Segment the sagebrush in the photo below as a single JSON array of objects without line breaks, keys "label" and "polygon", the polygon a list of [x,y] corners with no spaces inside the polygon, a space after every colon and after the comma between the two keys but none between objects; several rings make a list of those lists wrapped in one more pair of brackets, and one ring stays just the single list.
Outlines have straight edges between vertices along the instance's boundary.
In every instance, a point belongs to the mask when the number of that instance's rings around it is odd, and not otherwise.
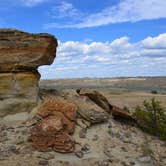
[{"label": "sagebrush", "polygon": [[137,106],[135,110],[134,115],[140,128],[149,133],[160,137],[162,139],[166,140],[166,111],[162,106],[160,102],[154,98],[152,98],[151,101],[144,100],[146,101],[143,102],[143,106]]}]

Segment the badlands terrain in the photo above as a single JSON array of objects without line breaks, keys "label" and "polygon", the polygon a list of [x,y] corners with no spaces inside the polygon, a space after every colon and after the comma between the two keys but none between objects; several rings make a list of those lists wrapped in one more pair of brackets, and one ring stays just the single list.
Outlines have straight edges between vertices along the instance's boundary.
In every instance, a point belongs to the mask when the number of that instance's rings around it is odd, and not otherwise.
[{"label": "badlands terrain", "polygon": [[[132,123],[115,119],[110,115],[109,120],[105,122],[98,123],[92,125],[78,116],[75,131],[72,137],[75,141],[76,146],[74,152],[65,154],[60,153],[53,151],[43,152],[35,149],[29,141],[29,129],[33,124],[36,119],[33,118],[35,110],[33,110],[31,116],[24,124],[0,124],[0,166],[166,166],[166,143],[156,137],[143,132],[132,122]],[[44,80],[40,80],[40,95],[41,101],[47,98],[52,97],[58,99],[60,98],[69,101],[77,100],[77,96],[76,89],[81,88],[85,89],[96,90],[108,99],[109,103],[121,108],[127,107],[132,111],[137,105],[141,105],[145,99],[149,100],[154,97],[162,102],[164,108],[166,105],[166,77],[160,77],[152,78],[148,77],[146,78],[140,77],[142,78],[116,78],[94,79],[87,78],[81,79],[66,79]],[[155,90],[157,94],[151,93]]]},{"label": "badlands terrain", "polygon": [[[85,88],[95,89],[98,90],[103,93],[108,98],[109,102],[122,108],[125,106],[130,108],[134,108],[138,105],[142,104],[142,102],[146,99],[150,99],[154,97],[160,101],[161,101],[164,106],[166,106],[166,77],[133,77],[129,78],[123,77],[125,78],[95,78],[65,79],[43,80],[40,81],[40,87],[44,89],[49,89],[64,90],[70,89]],[[157,91],[157,94],[152,94],[151,92],[153,91]]]}]

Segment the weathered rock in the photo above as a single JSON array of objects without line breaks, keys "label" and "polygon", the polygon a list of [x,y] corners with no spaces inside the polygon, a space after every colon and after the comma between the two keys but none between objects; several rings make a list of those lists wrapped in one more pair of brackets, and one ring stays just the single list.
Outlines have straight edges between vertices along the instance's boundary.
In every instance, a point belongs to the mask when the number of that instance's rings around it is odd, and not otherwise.
[{"label": "weathered rock", "polygon": [[74,142],[69,134],[73,133],[75,128],[75,124],[76,118],[77,107],[75,104],[60,100],[55,99],[51,99],[44,102],[37,112],[37,115],[43,118],[43,119],[34,126],[32,127],[31,132],[30,140],[32,141],[33,146],[37,149],[42,151],[46,151],[53,150],[58,152],[65,153],[73,152],[74,150]]},{"label": "weathered rock", "polygon": [[27,112],[37,105],[38,99],[38,83],[40,76],[40,75],[36,73],[36,74],[29,72],[26,72],[22,73],[0,73],[0,115],[1,117],[9,114],[14,114],[20,112]]},{"label": "weathered rock", "polygon": [[23,72],[19,73],[0,73],[0,99],[18,98],[28,98],[33,100],[36,101],[38,97],[38,82],[40,78],[40,74],[36,72],[37,73],[27,72]]},{"label": "weathered rock", "polygon": [[108,102],[107,98],[97,91],[96,90],[84,89],[77,89],[77,93],[82,96],[86,96],[90,98],[92,101],[105,110],[106,110],[109,114],[112,108],[112,105]]},{"label": "weathered rock", "polygon": [[78,113],[84,118],[88,121],[92,123],[98,123],[106,121],[109,119],[109,116],[107,112],[98,106],[93,102],[86,96],[80,96],[82,97],[77,97],[77,98],[74,102],[77,104],[78,108]]},{"label": "weathered rock", "polygon": [[111,109],[112,113],[112,114],[115,118],[119,118],[128,120],[135,121],[135,119],[131,116],[133,115],[129,115],[131,114],[118,107],[114,106],[113,107],[112,110]]},{"label": "weathered rock", "polygon": [[50,116],[48,117],[44,119],[43,119],[40,125],[41,125],[41,129],[45,132],[50,133],[56,133],[61,131],[61,129],[62,131],[64,127],[63,120],[61,116]]},{"label": "weathered rock", "polygon": [[58,112],[62,113],[65,117],[71,121],[76,121],[77,107],[76,105],[70,102],[68,102],[64,100],[58,100],[54,98],[53,99],[49,99],[44,102],[37,112],[37,114],[43,117],[45,117],[49,115],[53,115],[58,113],[56,112]]},{"label": "weathered rock", "polygon": [[54,36],[47,34],[31,34],[13,29],[0,29],[0,71],[2,72],[17,71],[25,71],[35,69],[39,66],[44,65],[48,65],[52,63],[56,55],[56,53],[55,55],[57,45],[57,41]]},{"label": "weathered rock", "polygon": [[[53,150],[57,152],[65,153],[69,153],[74,151],[74,142],[70,135],[62,131],[63,132],[60,132],[61,128],[60,122],[54,121],[51,119],[52,122],[49,122],[50,123],[46,125],[46,121],[44,120],[40,123],[32,127],[31,131],[31,135],[29,139],[32,143],[33,147],[40,151],[49,151]],[[48,119],[47,118],[47,123],[48,121]],[[56,124],[59,123],[58,125]],[[58,131],[59,129],[59,133]]]},{"label": "weathered rock", "polygon": [[62,100],[53,99],[49,99],[45,101],[38,110],[37,113],[37,115],[41,116],[43,118],[50,116],[61,117],[61,119],[65,127],[64,130],[68,133],[73,133],[75,129],[75,125],[77,110],[77,106],[74,104],[73,103]]},{"label": "weathered rock", "polygon": [[102,108],[109,113],[112,113],[113,116],[117,118],[121,118],[130,120],[134,120],[132,116],[129,113],[118,107],[110,104],[106,97],[104,96],[100,93],[98,91],[86,89],[78,89],[77,92],[80,96],[86,96],[90,98],[88,99],[90,99],[100,107]]},{"label": "weathered rock", "polygon": [[80,130],[79,133],[79,137],[82,138],[86,138],[87,130],[88,129],[84,128]]},{"label": "weathered rock", "polygon": [[40,78],[40,74],[38,73],[37,68],[42,65],[48,65],[52,63],[56,55],[57,40],[54,36],[47,34],[31,34],[13,29],[0,29],[0,117],[3,117],[9,114],[14,114],[20,112],[28,112],[32,110],[38,103],[39,96],[39,92],[38,83]]}]

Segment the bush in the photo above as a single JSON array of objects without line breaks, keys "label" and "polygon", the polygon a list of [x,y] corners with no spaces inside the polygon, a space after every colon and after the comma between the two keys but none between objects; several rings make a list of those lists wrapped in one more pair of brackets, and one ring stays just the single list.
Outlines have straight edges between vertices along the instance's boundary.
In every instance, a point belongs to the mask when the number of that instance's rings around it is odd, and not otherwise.
[{"label": "bush", "polygon": [[135,117],[140,128],[149,133],[160,137],[162,139],[166,140],[166,112],[162,106],[161,107],[161,103],[154,98],[152,98],[150,102],[149,102],[145,100],[142,107],[138,106],[136,108],[134,113],[134,117]]},{"label": "bush", "polygon": [[158,94],[157,90],[151,90],[151,93],[154,94]]}]

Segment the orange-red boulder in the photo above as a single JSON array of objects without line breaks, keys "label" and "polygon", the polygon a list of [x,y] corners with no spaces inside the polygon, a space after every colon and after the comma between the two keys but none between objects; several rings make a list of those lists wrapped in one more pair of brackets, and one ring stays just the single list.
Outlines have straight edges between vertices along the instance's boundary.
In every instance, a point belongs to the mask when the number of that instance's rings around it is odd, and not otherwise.
[{"label": "orange-red boulder", "polygon": [[49,115],[54,115],[58,113],[56,112],[61,112],[65,117],[72,121],[75,121],[76,120],[77,106],[74,104],[73,103],[62,100],[52,99],[48,99],[50,100],[46,100],[39,109],[37,113],[39,115],[43,117],[45,117]]},{"label": "orange-red boulder", "polygon": [[47,151],[52,150],[63,153],[69,153],[74,151],[74,141],[69,134],[73,133],[75,128],[75,124],[77,107],[72,103],[71,103],[64,101],[53,99],[52,100],[48,100],[44,102],[37,112],[37,115],[41,116],[42,120],[32,127],[30,131],[31,134],[29,139],[32,143],[33,147],[41,151]]}]

